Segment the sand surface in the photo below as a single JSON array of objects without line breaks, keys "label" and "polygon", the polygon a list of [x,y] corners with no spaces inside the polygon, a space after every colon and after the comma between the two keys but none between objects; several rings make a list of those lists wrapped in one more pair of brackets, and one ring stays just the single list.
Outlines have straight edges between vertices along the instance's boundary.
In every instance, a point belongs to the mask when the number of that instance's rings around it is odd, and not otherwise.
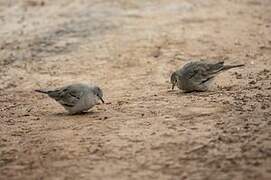
[{"label": "sand surface", "polygon": [[[234,180],[263,180],[271,179],[271,0],[139,0],[135,1],[121,0],[43,0],[0,0],[0,154],[0,180],[66,180],[85,179],[134,180],[153,179],[166,180],[195,179]],[[173,71],[193,59],[207,59],[211,61],[224,60],[226,64],[235,64],[244,63],[245,67],[227,71],[217,77],[209,92],[186,94],[177,90],[171,91],[169,76]],[[83,115],[69,116],[56,102],[44,95],[32,92],[34,89],[60,87],[75,82],[95,83],[104,90],[106,104],[96,106],[90,112]]]}]

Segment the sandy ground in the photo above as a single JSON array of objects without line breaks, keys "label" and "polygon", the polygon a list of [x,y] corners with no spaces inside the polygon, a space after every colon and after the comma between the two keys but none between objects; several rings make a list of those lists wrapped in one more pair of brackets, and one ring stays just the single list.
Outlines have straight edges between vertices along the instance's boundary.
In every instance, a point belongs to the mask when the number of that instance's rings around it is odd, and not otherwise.
[{"label": "sandy ground", "polygon": [[[271,0],[139,0],[135,1],[121,0],[75,0],[47,0],[43,1],[25,0],[0,0],[0,118],[0,180],[26,180],[51,179],[55,180],[94,179],[108,179],[112,180],[129,179],[150,179],[173,180],[187,179],[246,180],[255,179],[260,180],[271,179],[271,25]],[[176,69],[193,59],[225,60],[227,64],[245,63],[245,67],[228,71],[218,76],[209,92],[185,94],[178,90],[170,91],[169,75]],[[69,116],[56,102],[41,94],[34,93],[33,89],[62,86],[74,82],[82,82],[98,84],[104,91],[106,104],[97,106],[88,113],[83,115]]]}]

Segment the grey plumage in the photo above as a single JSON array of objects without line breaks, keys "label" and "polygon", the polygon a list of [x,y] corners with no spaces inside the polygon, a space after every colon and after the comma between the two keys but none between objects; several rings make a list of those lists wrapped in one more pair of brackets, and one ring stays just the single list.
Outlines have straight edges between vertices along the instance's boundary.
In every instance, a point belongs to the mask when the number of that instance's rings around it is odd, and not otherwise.
[{"label": "grey plumage", "polygon": [[75,114],[83,112],[88,110],[98,103],[98,100],[100,100],[104,103],[103,98],[102,100],[103,94],[103,93],[101,89],[97,86],[92,86],[84,84],[73,84],[71,85],[65,86],[57,89],[51,90],[35,90],[36,92],[43,93],[47,94],[47,95],[55,100],[60,104],[71,114]]},{"label": "grey plumage", "polygon": [[223,61],[215,63],[209,63],[205,61],[197,61],[193,62],[190,62],[185,65],[180,69],[172,73],[171,78],[172,88],[173,90],[176,84],[179,89],[181,89],[185,92],[200,91],[207,91],[208,89],[208,85],[215,76],[219,73],[226,70],[233,68],[244,66],[243,64],[235,65],[224,65]]}]

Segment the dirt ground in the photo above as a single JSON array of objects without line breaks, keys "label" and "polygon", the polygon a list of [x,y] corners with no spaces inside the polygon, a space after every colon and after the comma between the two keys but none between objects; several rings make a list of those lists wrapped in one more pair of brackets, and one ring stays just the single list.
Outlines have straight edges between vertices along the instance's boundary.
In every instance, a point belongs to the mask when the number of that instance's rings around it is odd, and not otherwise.
[{"label": "dirt ground", "polygon": [[[271,179],[271,16],[271,0],[139,0],[135,1],[121,0],[56,0],[35,1],[31,0],[0,0],[0,118],[0,180],[41,180],[108,179],[112,180],[149,179],[174,180],[186,179],[245,180],[255,179],[260,180]],[[218,76],[209,92],[186,94],[178,90],[171,91],[169,77],[172,72],[193,59],[223,60],[228,64],[244,63],[245,67],[228,71]],[[56,87],[69,84],[75,82],[95,83],[104,90],[106,104],[98,105],[87,114],[70,116],[56,102],[44,95],[32,92],[34,89]]]}]

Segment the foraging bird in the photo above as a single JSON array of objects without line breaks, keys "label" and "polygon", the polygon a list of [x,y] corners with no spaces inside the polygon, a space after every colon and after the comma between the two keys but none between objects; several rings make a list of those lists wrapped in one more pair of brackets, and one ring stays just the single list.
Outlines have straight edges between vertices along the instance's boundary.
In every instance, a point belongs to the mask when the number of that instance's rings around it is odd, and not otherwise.
[{"label": "foraging bird", "polygon": [[59,103],[71,114],[76,114],[81,113],[88,110],[98,103],[98,100],[101,100],[103,104],[104,103],[102,90],[97,86],[91,86],[84,84],[74,84],[66,86],[53,90],[34,90],[37,92],[46,94],[50,97],[57,101]]},{"label": "foraging bird", "polygon": [[185,92],[200,91],[206,91],[208,90],[208,86],[211,81],[217,74],[223,71],[233,68],[244,66],[244,64],[234,65],[224,65],[223,61],[215,63],[209,63],[205,61],[197,61],[193,62],[190,62],[185,65],[180,69],[172,73],[171,78],[172,88],[173,90],[176,84],[178,86],[177,87]]}]

